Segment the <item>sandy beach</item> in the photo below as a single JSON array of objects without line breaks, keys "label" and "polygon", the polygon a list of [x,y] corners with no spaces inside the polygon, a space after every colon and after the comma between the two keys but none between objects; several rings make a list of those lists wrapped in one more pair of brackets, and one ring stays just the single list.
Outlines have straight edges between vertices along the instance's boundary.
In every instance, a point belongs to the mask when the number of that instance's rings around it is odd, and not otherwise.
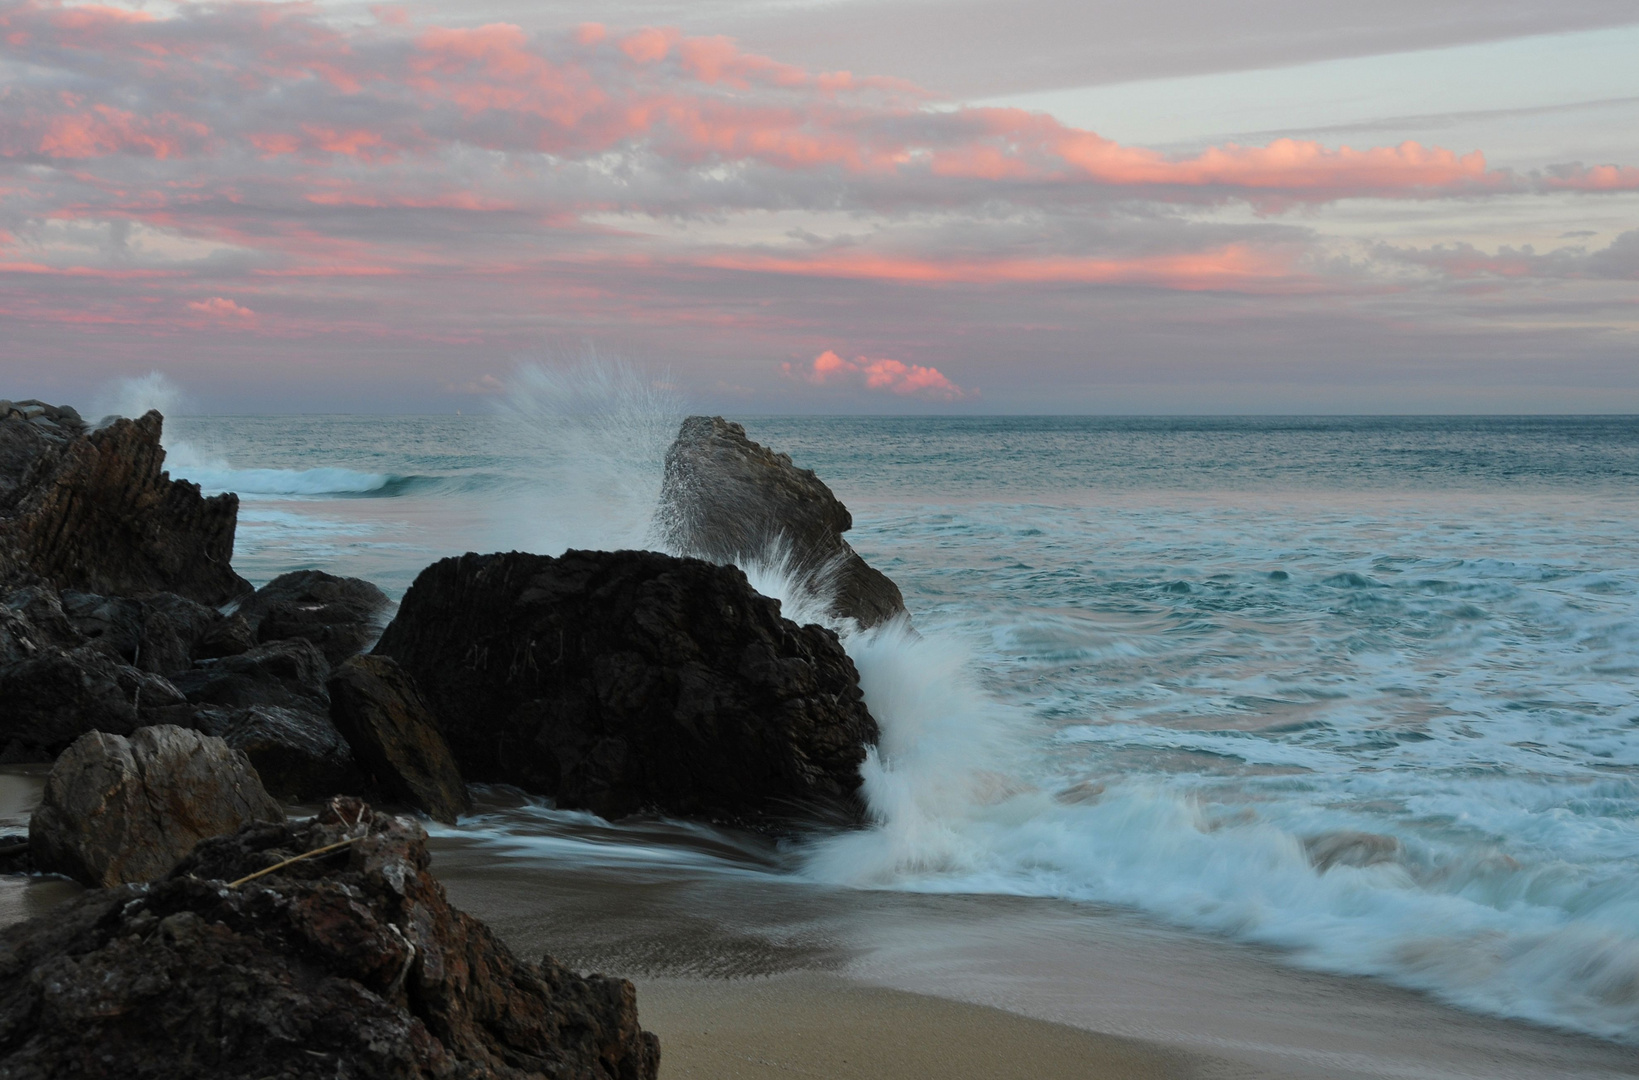
[{"label": "sandy beach", "polygon": [[645,1026],[660,1036],[663,1048],[661,1075],[666,1080],[772,1080],[791,1077],[823,1077],[835,1080],[1065,1080],[1093,1077],[1110,1080],[1177,1080],[1238,1075],[1225,1064],[1140,1041],[1034,1020],[995,1009],[860,984],[827,973],[805,972],[741,980],[665,979],[642,980],[639,985],[640,1015]]}]

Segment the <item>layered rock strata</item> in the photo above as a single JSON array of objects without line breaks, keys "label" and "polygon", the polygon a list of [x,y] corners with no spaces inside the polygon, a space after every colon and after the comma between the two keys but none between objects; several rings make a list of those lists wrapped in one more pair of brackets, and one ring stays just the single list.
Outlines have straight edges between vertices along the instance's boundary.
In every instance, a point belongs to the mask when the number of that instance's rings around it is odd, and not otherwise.
[{"label": "layered rock strata", "polygon": [[23,418],[13,409],[0,423],[0,471],[6,475],[0,490],[0,582],[42,580],[60,587],[107,595],[134,595],[159,591],[174,593],[213,607],[250,594],[253,589],[230,568],[238,504],[235,494],[203,497],[197,484],[171,479],[163,469],[162,418],[155,410],[136,420],[122,419],[85,433],[81,424],[61,423],[55,432],[45,432],[37,417]]}]

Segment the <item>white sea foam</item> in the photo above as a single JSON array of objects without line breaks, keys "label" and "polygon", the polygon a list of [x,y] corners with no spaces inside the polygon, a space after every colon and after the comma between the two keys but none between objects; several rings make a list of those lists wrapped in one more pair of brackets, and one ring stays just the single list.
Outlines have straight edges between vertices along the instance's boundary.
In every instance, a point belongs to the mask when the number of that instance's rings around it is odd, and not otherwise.
[{"label": "white sea foam", "polygon": [[101,388],[93,399],[93,415],[106,419],[118,417],[139,417],[155,408],[168,417],[174,415],[184,406],[185,397],[178,385],[157,369],[143,376],[112,380]]},{"label": "white sea foam", "polygon": [[623,363],[589,355],[574,363],[523,365],[515,375],[500,412],[511,421],[508,451],[520,457],[527,479],[495,503],[489,527],[489,544],[555,555],[570,548],[617,549],[655,547],[654,517],[663,479],[665,451],[675,437],[683,412],[681,401],[666,383]]}]

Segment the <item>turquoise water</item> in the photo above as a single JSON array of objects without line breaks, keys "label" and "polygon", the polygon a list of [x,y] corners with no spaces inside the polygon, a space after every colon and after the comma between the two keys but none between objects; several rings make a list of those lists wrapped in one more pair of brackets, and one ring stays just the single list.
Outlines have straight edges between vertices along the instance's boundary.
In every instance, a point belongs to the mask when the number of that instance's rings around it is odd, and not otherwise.
[{"label": "turquoise water", "polygon": [[[1477,1011],[1531,1019],[1628,1041],[1639,1035],[1639,418],[1423,418],[1402,419],[744,418],[749,434],[817,470],[855,513],[854,546],[901,585],[922,636],[843,634],[886,734],[866,773],[876,827],[789,850],[777,872],[836,886],[928,892],[1001,893],[1122,906],[1197,932],[1274,947],[1289,964],[1382,977]],[[429,560],[464,550],[648,545],[661,456],[677,418],[658,409],[558,410],[537,404],[502,417],[181,418],[167,430],[174,471],[243,497],[236,566],[255,581],[305,566],[368,577],[399,595]],[[752,577],[778,596],[779,574],[758,568]]]}]

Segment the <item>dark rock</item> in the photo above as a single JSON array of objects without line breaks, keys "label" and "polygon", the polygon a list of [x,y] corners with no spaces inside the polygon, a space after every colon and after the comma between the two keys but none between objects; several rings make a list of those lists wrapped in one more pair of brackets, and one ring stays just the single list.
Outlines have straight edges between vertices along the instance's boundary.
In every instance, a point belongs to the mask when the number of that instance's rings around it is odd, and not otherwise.
[{"label": "dark rock", "polygon": [[361,779],[352,763],[351,750],[330,719],[330,700],[325,684],[331,669],[314,644],[297,639],[264,644],[238,655],[202,662],[195,668],[172,676],[174,685],[196,709],[190,725],[217,736],[248,755],[268,789],[281,797],[303,799],[360,791]]},{"label": "dark rock", "polygon": [[375,650],[399,661],[424,691],[467,780],[510,783],[613,818],[647,808],[688,815],[749,819],[820,805],[858,816],[859,767],[879,731],[863,702],[854,667],[831,631],[782,619],[778,602],[755,593],[739,569],[649,552],[571,552],[557,558],[515,553],[445,559],[421,572]]},{"label": "dark rock", "polygon": [[[538,965],[520,961],[480,922],[453,908],[429,871],[424,833],[409,820],[375,814],[356,801],[336,800],[319,818],[295,825],[255,825],[204,843],[167,879],[152,885],[90,892],[41,918],[0,931],[0,1076],[26,1078],[67,1075],[138,1080],[202,1080],[229,1077],[374,1080],[655,1080],[659,1043],[638,1026],[634,988],[623,980],[573,974],[548,956]],[[222,885],[289,858],[353,836],[361,838],[333,854],[301,861],[236,888]]]},{"label": "dark rock", "polygon": [[0,762],[49,761],[85,733],[93,730],[127,735],[139,725],[138,673],[91,646],[70,651],[50,649],[0,669]]},{"label": "dark rock", "polygon": [[[8,474],[9,489],[0,493],[0,580],[36,577],[67,588],[111,596],[167,591],[213,606],[250,594],[252,588],[230,568],[238,500],[232,493],[204,499],[197,484],[172,480],[162,468],[161,415],[152,411],[137,420],[121,419],[82,436],[60,408],[54,423],[71,438],[46,437],[50,445],[41,449],[8,432],[0,454],[0,468],[27,462],[21,474]],[[19,426],[16,414],[0,422],[0,430]]]},{"label": "dark rock", "polygon": [[268,791],[278,797],[293,800],[317,799],[362,790],[363,781],[355,765],[349,744],[328,716],[311,711],[266,705],[253,705],[232,710],[206,706],[193,712],[191,726],[224,740],[227,745],[246,754]]},{"label": "dark rock", "polygon": [[337,668],[328,685],[335,724],[352,749],[355,760],[368,775],[373,788],[387,798],[403,802],[441,822],[451,823],[471,805],[461,772],[431,712],[414,680],[388,656],[362,656],[349,659]]},{"label": "dark rock", "polygon": [[215,609],[172,593],[155,593],[140,598],[141,628],[139,651],[134,661],[145,670],[168,674],[188,668],[194,660],[215,659],[247,652],[255,643],[251,630],[241,616],[225,616]]},{"label": "dark rock", "polygon": [[[64,589],[60,595],[61,608],[70,624],[81,638],[127,663],[133,663],[141,656],[143,640],[143,606],[134,600]],[[177,667],[186,668],[189,661],[185,658]]]},{"label": "dark rock", "polygon": [[184,728],[166,725],[142,728],[129,738],[95,731],[80,738],[58,759],[47,779],[42,800],[29,822],[30,855],[37,870],[62,873],[94,888],[154,879],[167,873],[204,838],[234,831],[250,820],[282,821],[281,807],[269,797],[245,757],[218,740]]},{"label": "dark rock", "polygon": [[48,586],[33,585],[12,591],[6,596],[5,607],[26,621],[33,630],[32,637],[37,644],[63,649],[75,648],[86,643],[86,639],[76,630],[63,608],[60,596]]},{"label": "dark rock", "polygon": [[259,590],[238,609],[254,628],[260,642],[297,638],[305,639],[318,647],[332,665],[360,652],[376,638],[384,624],[390,600],[378,587],[363,579],[338,577],[321,571],[311,570],[283,574]]},{"label": "dark rock", "polygon": [[28,834],[9,834],[0,835],[0,874],[26,874],[35,871],[29,852]]},{"label": "dark rock", "polygon": [[193,669],[175,674],[171,680],[190,702],[233,709],[262,705],[329,715],[329,699],[325,686],[330,666],[315,646],[303,639],[266,643],[238,655],[202,662]]},{"label": "dark rock", "polygon": [[716,562],[744,565],[757,561],[783,562],[809,592],[827,603],[833,616],[855,620],[866,629],[907,615],[899,587],[856,554],[841,535],[852,528],[851,514],[812,470],[796,468],[787,454],[775,453],[748,439],[742,426],[717,417],[694,416],[685,420],[666,457],[659,523],[667,544],[675,551]]}]

